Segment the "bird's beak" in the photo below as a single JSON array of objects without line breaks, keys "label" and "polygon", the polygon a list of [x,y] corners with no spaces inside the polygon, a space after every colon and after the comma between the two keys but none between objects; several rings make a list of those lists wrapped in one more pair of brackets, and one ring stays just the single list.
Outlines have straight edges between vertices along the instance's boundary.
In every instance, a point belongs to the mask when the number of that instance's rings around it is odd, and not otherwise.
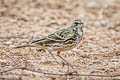
[{"label": "bird's beak", "polygon": [[84,27],[84,24],[82,24],[82,27]]}]

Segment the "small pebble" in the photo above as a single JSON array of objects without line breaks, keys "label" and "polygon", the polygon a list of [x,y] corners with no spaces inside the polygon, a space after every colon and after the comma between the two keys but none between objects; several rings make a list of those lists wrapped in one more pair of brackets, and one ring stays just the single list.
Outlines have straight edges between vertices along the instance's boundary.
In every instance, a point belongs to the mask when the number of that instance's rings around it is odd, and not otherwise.
[{"label": "small pebble", "polygon": [[108,25],[108,21],[107,20],[103,20],[100,22],[102,26],[107,26]]},{"label": "small pebble", "polygon": [[88,2],[87,6],[90,8],[96,7],[97,3],[96,5],[96,2],[92,1],[93,2]]}]

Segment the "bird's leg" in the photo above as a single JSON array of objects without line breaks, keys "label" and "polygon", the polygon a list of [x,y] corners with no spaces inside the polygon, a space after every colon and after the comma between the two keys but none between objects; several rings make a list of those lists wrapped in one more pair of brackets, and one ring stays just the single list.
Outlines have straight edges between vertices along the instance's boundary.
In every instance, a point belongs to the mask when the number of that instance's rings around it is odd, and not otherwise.
[{"label": "bird's leg", "polygon": [[64,58],[60,56],[60,51],[58,51],[57,54],[57,56],[67,63],[68,64],[69,64]]},{"label": "bird's leg", "polygon": [[[58,51],[57,54],[57,56],[67,63],[68,67],[67,73],[71,74],[70,73],[72,72],[69,71],[69,65],[74,71],[74,67],[76,67],[77,70],[78,68],[77,67],[79,66],[73,65],[71,64],[62,57],[60,55],[60,51]],[[76,70],[71,73],[75,73],[77,74],[77,71]],[[64,62],[63,65],[64,67]]]},{"label": "bird's leg", "polygon": [[[67,70],[69,73],[69,64],[64,58],[60,56],[60,51],[58,51],[57,54],[57,56],[63,60],[64,61],[65,61],[68,66],[68,70]],[[64,67],[64,62],[63,65]]]},{"label": "bird's leg", "polygon": [[51,51],[48,51],[55,60],[58,65],[59,63],[52,53]]},{"label": "bird's leg", "polygon": [[73,69],[74,66],[67,61],[62,57],[60,55],[60,51],[58,51],[57,54],[57,56],[67,63],[68,67],[68,71],[69,71],[69,67],[70,65]]}]

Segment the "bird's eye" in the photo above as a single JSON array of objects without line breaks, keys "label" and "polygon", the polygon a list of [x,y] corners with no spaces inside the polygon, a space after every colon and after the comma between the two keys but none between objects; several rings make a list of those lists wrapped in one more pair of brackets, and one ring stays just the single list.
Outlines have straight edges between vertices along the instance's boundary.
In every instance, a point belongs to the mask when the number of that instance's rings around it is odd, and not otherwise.
[{"label": "bird's eye", "polygon": [[74,23],[76,27],[78,24],[78,23]]}]

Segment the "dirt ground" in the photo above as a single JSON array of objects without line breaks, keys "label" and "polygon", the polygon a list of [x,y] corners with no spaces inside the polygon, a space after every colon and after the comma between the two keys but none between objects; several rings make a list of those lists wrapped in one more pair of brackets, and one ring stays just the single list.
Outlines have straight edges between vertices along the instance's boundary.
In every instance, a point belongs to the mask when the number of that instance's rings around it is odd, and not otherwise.
[{"label": "dirt ground", "polygon": [[[2,73],[0,73],[0,80],[67,80],[120,80],[120,0],[0,0],[0,72],[13,68],[17,66],[23,66],[28,69],[32,69],[38,72],[27,71],[27,70],[16,69]],[[70,71],[72,71],[76,70],[78,74],[89,75],[95,75],[93,76],[74,76],[71,74],[70,76],[60,75],[55,75],[56,74],[62,74],[67,72],[68,66],[66,65],[63,66],[59,64],[56,64],[55,61],[48,52],[42,52],[38,51],[38,48],[30,48],[12,49],[11,51],[11,48],[23,43],[36,39],[38,39],[51,33],[55,32],[57,30],[68,27],[72,24],[73,20],[77,19],[79,18],[84,21],[84,29],[83,27],[84,33],[85,43],[82,43],[78,46],[72,50],[64,52],[63,51],[60,55],[66,59],[66,60],[72,64],[79,66],[80,67],[74,68],[74,69],[70,67]],[[42,71],[43,72],[54,73],[54,75],[40,73],[38,73]],[[62,62],[62,60],[56,56],[56,59],[60,62]],[[106,75],[104,76],[94,76],[96,75]],[[56,55],[56,52],[52,53]],[[114,77],[109,77],[112,76]]]}]

